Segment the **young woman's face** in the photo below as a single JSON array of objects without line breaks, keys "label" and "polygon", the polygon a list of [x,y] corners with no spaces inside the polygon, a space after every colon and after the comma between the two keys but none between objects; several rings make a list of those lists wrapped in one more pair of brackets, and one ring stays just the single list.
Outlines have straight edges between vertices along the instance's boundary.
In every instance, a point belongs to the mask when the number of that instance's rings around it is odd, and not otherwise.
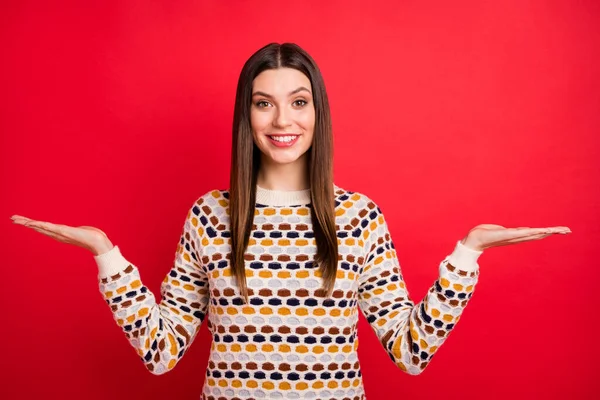
[{"label": "young woman's face", "polygon": [[312,89],[310,81],[302,72],[292,68],[277,68],[263,71],[253,80],[252,103],[250,115],[254,141],[262,153],[264,161],[280,164],[292,163],[302,159],[312,143],[315,120],[315,111],[312,96]]}]

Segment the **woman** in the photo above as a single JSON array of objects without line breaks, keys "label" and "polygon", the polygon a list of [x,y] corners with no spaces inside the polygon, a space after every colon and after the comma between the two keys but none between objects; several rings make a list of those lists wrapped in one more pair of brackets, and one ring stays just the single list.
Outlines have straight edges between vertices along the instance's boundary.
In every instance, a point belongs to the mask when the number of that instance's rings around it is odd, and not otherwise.
[{"label": "woman", "polygon": [[439,276],[423,300],[416,305],[409,297],[383,213],[366,195],[342,189],[333,183],[333,143],[328,101],[321,73],[312,58],[297,45],[272,43],[255,52],[243,67],[237,89],[234,116],[230,189],[207,192],[190,207],[180,239],[173,267],[161,285],[161,304],[141,281],[138,268],[126,260],[103,232],[93,227],[70,227],[13,216],[14,223],[22,224],[58,240],[90,249],[99,265],[99,287],[116,320],[150,372],[160,375],[174,368],[196,336],[206,313],[213,338],[202,399],[267,398],[314,398],[365,399],[357,350],[358,308],[364,314],[393,363],[409,374],[420,374],[456,324],[471,297],[479,274],[478,258],[486,248],[540,239],[555,233],[570,233],[567,227],[539,228],[508,228],[487,224],[474,227],[439,264]]}]

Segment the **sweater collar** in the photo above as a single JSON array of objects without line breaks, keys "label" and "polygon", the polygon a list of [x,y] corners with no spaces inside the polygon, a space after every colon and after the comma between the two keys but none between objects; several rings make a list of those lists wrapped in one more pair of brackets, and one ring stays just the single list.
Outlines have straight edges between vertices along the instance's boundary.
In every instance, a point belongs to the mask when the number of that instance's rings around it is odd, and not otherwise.
[{"label": "sweater collar", "polygon": [[256,203],[269,206],[293,206],[306,205],[311,203],[310,189],[299,190],[295,191],[290,191],[272,190],[260,187],[257,184],[256,189]]}]

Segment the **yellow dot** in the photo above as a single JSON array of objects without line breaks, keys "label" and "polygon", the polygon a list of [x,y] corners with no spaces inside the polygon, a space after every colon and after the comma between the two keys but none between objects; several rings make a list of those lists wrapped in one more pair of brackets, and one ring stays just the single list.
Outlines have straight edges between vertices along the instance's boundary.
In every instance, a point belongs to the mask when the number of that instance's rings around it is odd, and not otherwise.
[{"label": "yellow dot", "polygon": [[291,313],[290,309],[288,308],[283,307],[278,309],[278,314],[283,315],[290,315]]},{"label": "yellow dot", "polygon": [[299,271],[296,273],[296,277],[299,278],[306,278],[310,275],[308,271]]},{"label": "yellow dot", "polygon": [[444,314],[443,319],[443,320],[447,322],[451,322],[455,319],[454,318],[452,315],[448,314]]},{"label": "yellow dot", "polygon": [[259,273],[259,277],[264,278],[271,278],[272,276],[272,272],[267,270],[261,270]]},{"label": "yellow dot", "polygon": [[130,286],[132,287],[130,288],[136,289],[142,285],[140,281],[141,280],[137,280],[133,282],[132,282]]},{"label": "yellow dot", "polygon": [[308,350],[307,346],[301,345],[300,345],[296,347],[296,351],[299,353],[307,353],[308,351]]},{"label": "yellow dot", "polygon": [[296,309],[296,315],[303,316],[309,315],[308,314],[308,309],[304,307],[301,307]]},{"label": "yellow dot", "polygon": [[278,346],[279,351],[282,352],[289,353],[290,351],[290,346],[285,344],[283,344]]},{"label": "yellow dot", "polygon": [[321,316],[326,315],[326,310],[323,308],[318,308],[314,310],[313,314],[317,316]]}]

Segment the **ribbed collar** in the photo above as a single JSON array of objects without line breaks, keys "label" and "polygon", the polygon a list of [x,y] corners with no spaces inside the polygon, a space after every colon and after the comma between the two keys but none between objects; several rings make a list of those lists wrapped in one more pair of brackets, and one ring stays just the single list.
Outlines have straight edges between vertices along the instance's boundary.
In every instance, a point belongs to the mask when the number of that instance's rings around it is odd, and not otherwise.
[{"label": "ribbed collar", "polygon": [[256,203],[269,206],[294,206],[311,204],[310,189],[294,191],[285,191],[265,189],[257,185],[256,190]]}]

